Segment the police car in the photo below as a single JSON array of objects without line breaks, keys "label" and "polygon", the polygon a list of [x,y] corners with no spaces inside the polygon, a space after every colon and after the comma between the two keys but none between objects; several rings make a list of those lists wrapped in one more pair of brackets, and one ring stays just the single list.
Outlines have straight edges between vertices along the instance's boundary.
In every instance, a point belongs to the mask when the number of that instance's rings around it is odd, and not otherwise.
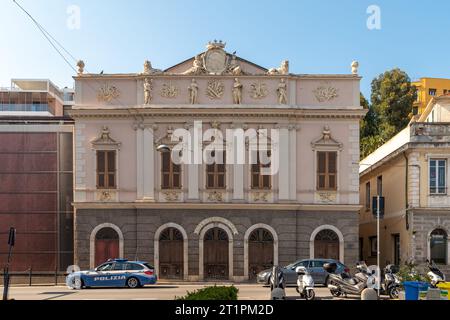
[{"label": "police car", "polygon": [[69,288],[74,289],[78,289],[93,287],[121,287],[136,288],[157,283],[157,278],[153,266],[143,261],[129,261],[125,259],[113,259],[115,260],[110,260],[94,269],[95,270],[72,272],[66,278],[66,283]]}]

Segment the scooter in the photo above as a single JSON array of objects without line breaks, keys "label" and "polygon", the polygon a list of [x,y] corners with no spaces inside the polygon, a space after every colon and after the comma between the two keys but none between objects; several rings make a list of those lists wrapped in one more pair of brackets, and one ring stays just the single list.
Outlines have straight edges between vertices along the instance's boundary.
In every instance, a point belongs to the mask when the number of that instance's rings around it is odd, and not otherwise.
[{"label": "scooter", "polygon": [[300,295],[301,298],[304,298],[309,301],[310,300],[314,300],[315,296],[314,285],[314,280],[310,273],[309,272],[306,267],[302,266],[296,268],[296,272],[298,276],[297,283],[297,291]]},{"label": "scooter", "polygon": [[336,297],[343,295],[347,296],[348,294],[355,295],[361,295],[364,289],[369,288],[375,288],[375,271],[374,269],[365,282],[355,277],[352,277],[349,273],[335,274],[337,267],[337,263],[326,263],[323,267],[325,271],[329,273],[328,282],[328,287],[332,295]]},{"label": "scooter", "polygon": [[383,280],[381,284],[381,290],[382,294],[388,295],[392,299],[398,299],[399,295],[400,287],[401,282],[399,277],[393,272],[394,266],[392,265],[387,265],[384,270],[384,276]]},{"label": "scooter", "polygon": [[[394,274],[393,269],[394,265],[387,265],[384,270],[384,278],[380,282],[380,294],[387,295],[392,299],[397,299],[399,294],[400,284],[400,280],[398,276]],[[359,262],[357,265],[357,269],[360,271],[355,276],[359,281],[364,282],[368,280],[371,275],[367,266],[364,262]],[[378,284],[375,277],[375,283],[372,289],[378,290]]]},{"label": "scooter", "polygon": [[284,275],[281,268],[279,266],[275,266],[272,268],[272,272],[270,277],[271,299],[272,300],[284,300],[286,297],[285,288],[285,284]]},{"label": "scooter", "polygon": [[438,283],[444,282],[446,281],[445,276],[442,272],[432,260],[431,264],[429,260],[427,260],[427,264],[429,269],[429,272],[426,274],[430,277],[431,281],[431,284],[432,288],[436,288]]},{"label": "scooter", "polygon": [[354,276],[356,280],[366,283],[368,278],[371,274],[369,271],[367,266],[365,262],[361,261],[362,262],[357,262],[356,267],[356,268],[358,271]]}]

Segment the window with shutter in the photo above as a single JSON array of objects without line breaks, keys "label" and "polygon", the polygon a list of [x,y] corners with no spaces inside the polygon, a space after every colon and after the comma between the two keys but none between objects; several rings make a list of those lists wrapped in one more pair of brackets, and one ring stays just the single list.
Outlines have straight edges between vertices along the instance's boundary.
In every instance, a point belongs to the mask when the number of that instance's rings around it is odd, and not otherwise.
[{"label": "window with shutter", "polygon": [[[226,179],[225,152],[221,152],[222,156],[222,163],[218,163],[210,164],[206,166],[206,185],[208,189],[222,189],[226,188]],[[215,158],[215,154],[213,151],[211,156]]]},{"label": "window with shutter", "polygon": [[181,165],[176,164],[172,161],[170,152],[166,152],[161,154],[162,159],[161,172],[161,189],[177,189],[181,188]]},{"label": "window with shutter", "polygon": [[112,151],[98,150],[97,153],[97,189],[116,189],[116,151]]},{"label": "window with shutter", "polygon": [[[260,155],[258,151],[257,159],[257,163],[251,165],[251,188],[254,189],[271,189],[271,175],[263,175],[262,172],[262,168],[269,168],[271,167],[271,163],[265,164],[261,163],[260,159]],[[267,156],[271,158],[271,152],[267,150]]]},{"label": "window with shutter", "polygon": [[337,190],[337,152],[325,152],[321,151],[317,153],[317,190]]}]

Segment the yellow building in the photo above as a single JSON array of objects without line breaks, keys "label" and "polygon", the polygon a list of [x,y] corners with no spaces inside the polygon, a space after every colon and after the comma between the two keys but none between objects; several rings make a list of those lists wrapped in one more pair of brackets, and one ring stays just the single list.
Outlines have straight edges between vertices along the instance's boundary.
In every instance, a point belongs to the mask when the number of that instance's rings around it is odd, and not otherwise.
[{"label": "yellow building", "polygon": [[411,83],[418,89],[417,100],[413,106],[417,109],[418,114],[422,114],[428,104],[433,97],[436,97],[450,94],[450,79],[436,78],[432,78],[424,77],[419,80]]},{"label": "yellow building", "polygon": [[401,265],[410,260],[422,265],[428,258],[442,265],[442,271],[450,275],[450,193],[448,188],[450,180],[450,95],[432,98],[420,117],[385,144],[360,162],[360,202],[362,206],[360,213],[360,259],[370,264],[376,264],[377,252],[377,234],[376,221],[372,213],[372,198],[381,194],[385,199],[385,214],[380,226],[380,262],[382,267],[388,264]]}]

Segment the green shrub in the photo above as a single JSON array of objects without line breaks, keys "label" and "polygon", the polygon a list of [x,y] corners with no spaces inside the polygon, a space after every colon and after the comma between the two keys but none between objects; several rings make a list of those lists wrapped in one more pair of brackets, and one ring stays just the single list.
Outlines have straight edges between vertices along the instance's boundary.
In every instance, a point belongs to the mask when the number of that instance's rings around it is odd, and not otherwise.
[{"label": "green shrub", "polygon": [[[417,269],[417,265],[416,265],[412,263],[406,263],[405,265],[401,266],[399,271],[397,275],[399,276],[401,282],[410,281],[430,282],[430,278],[426,275],[424,275],[420,272]],[[403,284],[400,285],[403,287]]]},{"label": "green shrub", "polygon": [[215,286],[213,287],[208,287],[191,292],[188,292],[186,296],[182,297],[176,297],[177,300],[238,300],[238,289],[234,286],[229,287],[225,286]]}]

